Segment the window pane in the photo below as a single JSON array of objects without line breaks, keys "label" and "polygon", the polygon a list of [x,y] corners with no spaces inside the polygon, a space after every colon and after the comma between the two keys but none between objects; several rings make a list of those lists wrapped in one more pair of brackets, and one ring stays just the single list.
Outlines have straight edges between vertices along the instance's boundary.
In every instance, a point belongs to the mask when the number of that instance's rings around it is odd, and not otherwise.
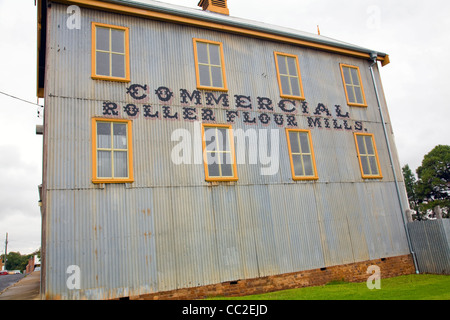
[{"label": "window pane", "polygon": [[219,45],[209,44],[210,60],[210,64],[215,65],[221,65],[220,52],[220,47]]},{"label": "window pane", "polygon": [[110,51],[109,41],[110,33],[110,28],[96,27],[96,50]]},{"label": "window pane", "polygon": [[367,154],[375,155],[374,151],[372,137],[370,136],[365,136],[365,140],[367,149]]},{"label": "window pane", "polygon": [[369,167],[369,165],[368,160],[366,156],[360,156],[362,168],[363,168],[363,173],[366,175],[370,175],[371,173]]},{"label": "window pane", "polygon": [[223,87],[222,78],[222,72],[220,67],[216,67],[212,66],[211,68],[212,80],[212,86],[215,87],[221,88]]},{"label": "window pane", "polygon": [[118,151],[114,151],[114,176],[117,178],[121,178],[128,177],[127,158],[127,152]]},{"label": "window pane", "polygon": [[356,102],[355,96],[354,94],[353,87],[349,85],[346,86],[347,90],[348,98],[349,102],[354,103]]},{"label": "window pane", "polygon": [[125,55],[113,54],[111,55],[112,61],[112,73],[111,75],[115,77],[125,77]]},{"label": "window pane", "polygon": [[350,75],[350,71],[348,67],[344,67],[342,68],[343,72],[345,81],[345,84],[352,84],[351,78]]},{"label": "window pane", "polygon": [[207,44],[202,42],[196,42],[197,44],[197,58],[199,63],[209,64],[207,48]]},{"label": "window pane", "polygon": [[221,155],[221,164],[225,164],[232,165],[234,162],[234,158],[233,160],[232,153],[230,152],[222,152]]},{"label": "window pane", "polygon": [[361,88],[359,87],[354,87],[354,91],[356,95],[355,101],[360,104],[363,104],[364,102],[361,91]]},{"label": "window pane", "polygon": [[282,94],[289,95],[291,95],[291,92],[289,82],[289,77],[285,76],[280,76],[281,85],[282,89]]},{"label": "window pane", "polygon": [[235,176],[233,174],[233,166],[231,165],[225,164],[223,165],[222,166],[222,176],[225,177],[231,177]]},{"label": "window pane", "polygon": [[312,176],[314,175],[312,163],[312,157],[309,155],[304,155],[303,158],[303,162],[305,171],[305,175],[308,176]]},{"label": "window pane", "polygon": [[287,61],[288,65],[289,75],[294,76],[298,76],[297,71],[297,66],[296,59],[291,57],[287,57]]},{"label": "window pane", "polygon": [[302,162],[301,157],[300,155],[292,155],[293,164],[294,166],[294,170],[295,176],[302,176],[304,175],[303,170]]},{"label": "window pane", "polygon": [[361,154],[366,154],[366,150],[364,142],[364,136],[360,135],[357,135],[357,140],[359,152]]},{"label": "window pane", "polygon": [[285,56],[277,55],[277,59],[278,63],[279,73],[281,74],[288,75],[286,65]]},{"label": "window pane", "polygon": [[101,75],[110,76],[110,53],[98,52],[96,54],[96,73],[97,75]]},{"label": "window pane", "polygon": [[355,85],[359,86],[360,84],[359,77],[357,69],[353,68],[350,68],[352,80],[354,82],[351,82]]},{"label": "window pane", "polygon": [[369,159],[370,163],[371,173],[373,175],[378,175],[379,173],[377,161],[375,156],[370,156]]},{"label": "window pane", "polygon": [[214,177],[218,177],[220,176],[220,172],[218,154],[215,152],[210,152],[212,153],[207,153],[208,174],[208,176]]},{"label": "window pane", "polygon": [[221,163],[220,154],[217,152],[208,152],[207,155],[207,161],[208,165],[216,164],[220,164]]},{"label": "window pane", "polygon": [[111,148],[111,127],[110,123],[98,122],[97,123],[97,147],[100,148]]},{"label": "window pane", "polygon": [[301,96],[300,87],[300,86],[298,78],[291,77],[290,80],[291,81],[292,95],[297,96]]},{"label": "window pane", "polygon": [[225,153],[222,153],[221,163],[222,163],[221,167],[222,171],[222,176],[228,177],[232,177],[233,175],[233,161],[232,154],[229,152]]},{"label": "window pane", "polygon": [[111,29],[111,51],[114,52],[121,53],[125,53],[125,31],[121,30],[113,29]]},{"label": "window pane", "polygon": [[110,177],[112,176],[112,172],[111,167],[112,169],[111,162],[111,152],[109,151],[98,151],[97,156],[97,171],[98,177]]},{"label": "window pane", "polygon": [[300,151],[298,139],[298,133],[296,132],[289,132],[289,137],[291,148],[291,153],[300,153]]},{"label": "window pane", "polygon": [[216,135],[215,133],[216,129],[214,128],[210,128],[206,129],[205,127],[204,131],[205,137],[206,150],[209,151],[215,151],[219,150],[217,148]]},{"label": "window pane", "polygon": [[308,137],[308,133],[304,132],[302,132],[298,134],[300,134],[301,152],[304,153],[310,153],[309,141]]},{"label": "window pane", "polygon": [[218,138],[219,144],[219,150],[222,151],[230,151],[230,148],[228,134],[228,129],[220,128],[218,128],[217,131]]},{"label": "window pane", "polygon": [[127,125],[123,123],[114,123],[113,126],[113,132],[114,136],[113,138],[114,148],[117,149],[127,149]]},{"label": "window pane", "polygon": [[205,86],[211,86],[210,74],[209,71],[209,66],[203,65],[199,65],[200,84],[200,85]]}]

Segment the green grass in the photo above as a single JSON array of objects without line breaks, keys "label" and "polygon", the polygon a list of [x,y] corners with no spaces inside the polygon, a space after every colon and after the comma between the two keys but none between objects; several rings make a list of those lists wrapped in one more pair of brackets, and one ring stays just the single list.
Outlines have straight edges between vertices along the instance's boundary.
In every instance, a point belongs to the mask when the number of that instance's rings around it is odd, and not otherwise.
[{"label": "green grass", "polygon": [[391,278],[381,279],[381,289],[368,289],[366,283],[347,283],[340,281],[335,281],[326,285],[322,286],[293,289],[269,293],[264,294],[230,298],[226,297],[215,297],[211,299],[238,300],[450,300],[450,276],[444,275],[415,274]]}]

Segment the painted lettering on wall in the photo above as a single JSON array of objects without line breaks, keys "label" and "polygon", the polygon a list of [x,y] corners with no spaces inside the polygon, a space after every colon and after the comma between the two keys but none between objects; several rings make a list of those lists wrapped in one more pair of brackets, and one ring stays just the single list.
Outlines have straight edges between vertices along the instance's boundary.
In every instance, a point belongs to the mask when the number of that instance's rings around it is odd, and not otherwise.
[{"label": "painted lettering on wall", "polygon": [[[121,103],[109,101],[103,101],[102,112],[103,116],[116,117],[124,115],[130,118],[137,118],[142,116],[146,119],[155,120],[190,121],[201,121],[207,123],[216,123],[220,118],[223,123],[234,124],[239,120],[246,125],[258,125],[267,126],[274,124],[279,127],[338,130],[347,131],[365,131],[362,121],[351,119],[348,111],[343,110],[343,106],[337,105],[330,106],[322,103],[313,106],[306,101],[283,99],[276,101],[268,97],[260,96],[255,97],[237,94],[230,97],[229,93],[206,92],[195,90],[180,89],[177,102],[173,90],[166,86],[160,86],[153,90],[146,84],[131,84],[126,90],[126,95],[130,96],[136,103]],[[156,98],[155,106],[148,103],[153,93]],[[223,117],[218,117],[221,112]]]}]

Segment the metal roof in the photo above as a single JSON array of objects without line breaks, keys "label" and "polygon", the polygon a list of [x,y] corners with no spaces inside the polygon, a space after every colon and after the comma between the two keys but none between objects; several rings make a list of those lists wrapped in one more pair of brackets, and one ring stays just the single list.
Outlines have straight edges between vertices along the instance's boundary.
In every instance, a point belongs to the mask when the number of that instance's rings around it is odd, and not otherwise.
[{"label": "metal roof", "polygon": [[387,57],[386,53],[381,52],[323,36],[311,33],[251,20],[204,11],[200,9],[196,9],[152,0],[138,0],[134,1],[126,0],[100,0],[112,4],[119,4],[178,16],[183,17],[192,18],[204,21],[218,23],[224,25],[239,27],[250,30],[291,38],[344,49],[357,51],[368,54],[375,53],[380,57]]},{"label": "metal roof", "polygon": [[[276,41],[347,55],[371,60],[374,54],[383,66],[390,62],[388,54],[334,39],[320,35],[265,23],[201,10],[152,0],[138,0],[134,1],[126,0],[51,0],[55,2],[78,5],[101,10],[146,17],[201,27],[217,31],[241,34],[248,36]],[[46,13],[48,0],[38,0],[38,42],[37,96],[43,97],[45,57],[46,27]]]}]

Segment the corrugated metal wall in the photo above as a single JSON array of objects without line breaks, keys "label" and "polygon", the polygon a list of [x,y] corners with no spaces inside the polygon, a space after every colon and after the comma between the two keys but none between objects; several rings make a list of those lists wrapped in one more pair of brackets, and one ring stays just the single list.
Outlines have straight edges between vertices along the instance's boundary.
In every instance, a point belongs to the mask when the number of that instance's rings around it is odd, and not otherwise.
[{"label": "corrugated metal wall", "polygon": [[437,220],[417,221],[411,222],[407,224],[410,235],[413,248],[417,258],[418,268],[421,273],[446,274],[450,274],[450,219],[439,219]]},{"label": "corrugated metal wall", "polygon": [[[317,268],[409,253],[392,175],[367,61],[282,44],[109,13],[97,12],[82,8],[81,30],[66,28],[66,6],[53,4],[49,12],[48,62],[46,90],[46,117],[48,144],[46,231],[46,292],[49,297],[101,299],[148,293]],[[153,91],[164,85],[173,91],[172,112],[182,114],[179,89],[195,90],[195,76],[192,37],[223,42],[229,91],[230,109],[234,109],[234,94],[251,96],[253,104],[252,116],[258,115],[256,96],[273,99],[275,110],[279,97],[273,51],[279,51],[298,55],[306,98],[309,104],[309,115],[296,114],[299,128],[308,128],[307,116],[312,116],[318,103],[324,103],[335,116],[334,105],[341,105],[344,113],[349,111],[350,121],[362,121],[367,132],[375,134],[383,176],[382,180],[364,181],[361,177],[352,130],[313,128],[311,132],[316,158],[319,181],[292,181],[285,131],[272,121],[268,126],[244,124],[242,116],[236,119],[233,129],[277,129],[280,137],[280,167],[276,175],[260,175],[261,164],[237,164],[239,182],[206,184],[203,164],[175,165],[171,159],[171,150],[178,143],[171,141],[171,133],[178,128],[185,128],[194,136],[200,123],[178,120],[145,119],[142,114],[144,104],[149,104],[161,112],[161,103]],[[91,117],[102,115],[104,101],[117,103],[121,117],[128,118],[122,107],[131,102],[141,109],[139,116],[133,119],[134,183],[95,185],[91,182]],[[91,80],[91,21],[130,27],[131,84]],[[359,65],[369,108],[347,108],[339,66],[340,62]],[[68,290],[66,267],[76,264],[81,269],[81,289]],[[148,98],[138,102],[126,94],[127,87],[134,83],[148,86]],[[224,107],[214,107],[218,123],[225,123]]]}]

